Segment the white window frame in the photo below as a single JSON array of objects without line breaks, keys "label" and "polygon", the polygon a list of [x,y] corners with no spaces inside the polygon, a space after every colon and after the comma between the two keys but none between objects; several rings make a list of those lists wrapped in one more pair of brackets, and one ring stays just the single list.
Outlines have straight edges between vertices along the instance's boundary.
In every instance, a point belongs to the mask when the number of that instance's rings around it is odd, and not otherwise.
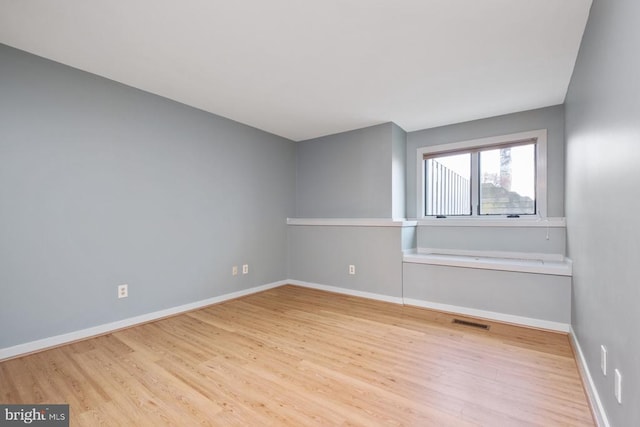
[{"label": "white window frame", "polygon": [[[524,216],[520,218],[509,218],[508,221],[518,222],[545,219],[547,218],[547,129],[537,130],[504,135],[423,147],[417,148],[417,219],[424,221],[453,222],[484,221],[489,222],[498,219],[507,218],[507,215],[493,215],[489,217],[482,215],[478,215],[474,208],[472,215],[440,218],[425,216],[425,156],[429,155],[450,153],[456,151],[471,150],[486,147],[504,145],[509,143],[531,139],[536,140],[536,214]],[[472,166],[472,175],[476,167]]]}]

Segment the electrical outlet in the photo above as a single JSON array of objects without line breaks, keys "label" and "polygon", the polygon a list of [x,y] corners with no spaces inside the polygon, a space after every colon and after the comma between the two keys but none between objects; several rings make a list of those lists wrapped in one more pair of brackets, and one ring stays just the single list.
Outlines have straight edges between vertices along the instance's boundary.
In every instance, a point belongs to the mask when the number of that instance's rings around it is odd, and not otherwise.
[{"label": "electrical outlet", "polygon": [[128,296],[128,284],[122,284],[118,286],[118,290],[117,295],[119,299],[122,298],[127,298]]},{"label": "electrical outlet", "polygon": [[232,274],[233,276],[237,276],[238,274],[238,266],[233,266],[232,269]]},{"label": "electrical outlet", "polygon": [[249,273],[249,266],[248,264],[244,264],[242,267],[242,274],[244,275]]},{"label": "electrical outlet", "polygon": [[621,404],[622,402],[622,377],[620,372],[617,368],[614,371],[615,376],[614,377],[614,393],[618,403]]},{"label": "electrical outlet", "polygon": [[349,275],[355,275],[356,273],[355,269],[355,265],[349,265],[348,270]]},{"label": "electrical outlet", "polygon": [[603,345],[601,345],[601,368],[603,375],[607,376],[607,348]]}]

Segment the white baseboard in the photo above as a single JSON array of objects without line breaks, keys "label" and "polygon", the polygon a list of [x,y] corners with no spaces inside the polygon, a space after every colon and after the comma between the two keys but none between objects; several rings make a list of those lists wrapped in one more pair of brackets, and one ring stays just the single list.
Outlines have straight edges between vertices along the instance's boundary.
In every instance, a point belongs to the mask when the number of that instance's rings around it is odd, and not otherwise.
[{"label": "white baseboard", "polygon": [[145,314],[84,329],[50,337],[17,345],[10,347],[0,349],[0,361],[20,356],[84,339],[109,333],[121,329],[144,323],[189,311],[225,301],[248,295],[281,286],[290,282],[285,280],[271,283],[203,300]]},{"label": "white baseboard", "polygon": [[319,284],[315,283],[296,280],[287,280],[288,284],[337,293],[353,296],[399,304],[403,304],[402,298],[356,290],[333,286]]},{"label": "white baseboard", "polygon": [[92,327],[0,349],[0,361],[19,356],[108,333],[121,329],[156,320],[233,299],[270,289],[288,284],[364,298],[399,304],[403,304],[443,311],[526,326],[565,332],[570,332],[570,325],[566,324],[505,314],[419,300],[409,299],[321,284],[296,280],[283,280],[195,302]]},{"label": "white baseboard", "polygon": [[403,301],[405,305],[409,305],[441,311],[481,318],[525,326],[563,332],[570,332],[570,325],[563,323],[508,314],[488,311],[453,305],[439,303],[421,300],[405,298]]},{"label": "white baseboard", "polygon": [[475,309],[414,299],[408,299],[400,297],[396,297],[333,286],[295,280],[288,280],[287,283],[294,285],[315,289],[382,301],[404,305],[408,305],[481,318],[530,327],[562,332],[569,332],[570,328],[569,324],[525,317]]},{"label": "white baseboard", "polygon": [[585,357],[573,328],[571,326],[569,335],[576,357],[577,364],[584,383],[587,395],[598,426],[601,427],[611,427],[608,419],[594,382],[589,370]]}]

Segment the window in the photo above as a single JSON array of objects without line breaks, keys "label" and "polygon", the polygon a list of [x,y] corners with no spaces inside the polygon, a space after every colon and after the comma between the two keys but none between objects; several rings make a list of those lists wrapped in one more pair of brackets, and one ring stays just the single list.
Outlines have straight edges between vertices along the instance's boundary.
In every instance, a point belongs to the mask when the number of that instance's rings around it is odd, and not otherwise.
[{"label": "window", "polygon": [[471,153],[459,153],[461,154],[443,155],[425,158],[425,198],[426,216],[470,215],[471,211]]},{"label": "window", "polygon": [[420,217],[488,217],[505,216],[514,218],[536,215],[546,217],[546,130],[536,131],[430,147],[423,147],[418,150],[419,171],[421,170],[419,187]]}]

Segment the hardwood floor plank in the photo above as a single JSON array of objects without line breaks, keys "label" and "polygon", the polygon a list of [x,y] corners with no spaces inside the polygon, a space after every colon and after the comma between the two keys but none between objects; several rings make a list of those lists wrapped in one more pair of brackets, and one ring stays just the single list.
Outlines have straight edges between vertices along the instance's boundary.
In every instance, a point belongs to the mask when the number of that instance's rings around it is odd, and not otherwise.
[{"label": "hardwood floor plank", "polygon": [[455,318],[467,317],[293,286],[284,286],[180,315],[0,363],[0,402],[5,403],[70,403],[72,426],[259,425],[324,426],[328,425],[547,426],[563,425],[586,426],[594,425],[567,335],[475,319],[490,326],[486,331],[450,323]]}]

